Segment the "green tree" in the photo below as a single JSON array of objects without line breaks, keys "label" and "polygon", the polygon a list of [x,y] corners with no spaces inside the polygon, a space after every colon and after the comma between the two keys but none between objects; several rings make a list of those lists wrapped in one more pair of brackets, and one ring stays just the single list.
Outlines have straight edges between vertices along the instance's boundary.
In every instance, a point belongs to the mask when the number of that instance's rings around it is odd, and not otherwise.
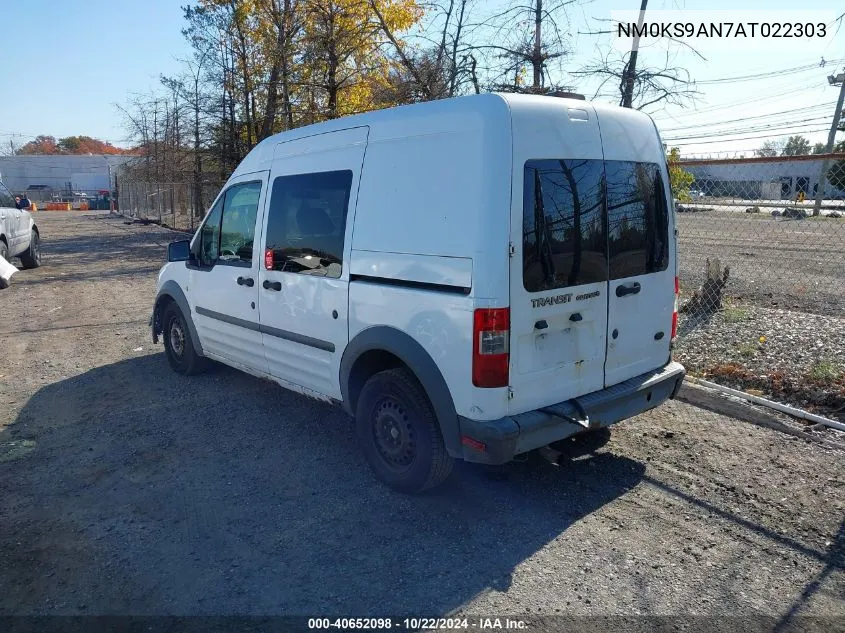
[{"label": "green tree", "polygon": [[782,156],[791,156],[808,155],[811,151],[811,144],[809,140],[799,134],[788,138],[781,153]]},{"label": "green tree", "polygon": [[781,140],[770,140],[763,143],[763,144],[759,149],[755,150],[755,155],[759,157],[773,157],[778,156],[785,147],[785,143]]},{"label": "green tree", "polygon": [[670,180],[670,184],[673,196],[681,202],[685,202],[691,199],[689,192],[691,186],[695,179],[695,176],[681,168],[678,164],[680,160],[680,149],[676,147],[671,149],[667,156],[667,160]]}]

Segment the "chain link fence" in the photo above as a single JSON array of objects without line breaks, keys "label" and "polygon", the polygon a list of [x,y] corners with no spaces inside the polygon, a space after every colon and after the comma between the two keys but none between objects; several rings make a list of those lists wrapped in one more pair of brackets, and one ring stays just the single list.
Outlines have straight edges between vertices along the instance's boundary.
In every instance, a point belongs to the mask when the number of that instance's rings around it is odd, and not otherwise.
[{"label": "chain link fence", "polygon": [[221,185],[204,183],[200,186],[190,183],[162,183],[140,182],[124,179],[119,182],[118,195],[118,203],[120,211],[125,216],[144,221],[154,222],[177,230],[193,231],[204,216],[208,208],[220,191]]},{"label": "chain link fence", "polygon": [[[684,159],[671,165],[676,200],[681,294],[679,328],[676,358],[686,366],[691,375],[805,409],[833,419],[845,420],[845,154],[822,157],[814,156],[724,159]],[[826,178],[820,176],[826,159]]]}]

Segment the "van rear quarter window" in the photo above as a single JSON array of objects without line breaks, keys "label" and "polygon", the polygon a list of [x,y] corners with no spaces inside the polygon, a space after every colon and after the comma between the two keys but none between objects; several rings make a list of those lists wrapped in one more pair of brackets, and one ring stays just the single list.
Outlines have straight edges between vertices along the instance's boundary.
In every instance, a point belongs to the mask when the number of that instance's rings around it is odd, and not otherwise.
[{"label": "van rear quarter window", "polygon": [[603,211],[603,193],[602,188],[603,166],[601,160],[530,160],[525,165],[524,176],[523,227],[523,282],[527,291],[534,292],[603,281],[607,280],[607,244]]},{"label": "van rear quarter window", "polygon": [[276,177],[273,182],[266,236],[266,249],[272,252],[272,270],[339,278],[341,274],[347,213],[353,175],[351,170],[342,170]]},{"label": "van rear quarter window", "polygon": [[622,161],[605,161],[610,279],[619,279],[666,270],[668,264],[668,208],[660,169],[657,164]]}]

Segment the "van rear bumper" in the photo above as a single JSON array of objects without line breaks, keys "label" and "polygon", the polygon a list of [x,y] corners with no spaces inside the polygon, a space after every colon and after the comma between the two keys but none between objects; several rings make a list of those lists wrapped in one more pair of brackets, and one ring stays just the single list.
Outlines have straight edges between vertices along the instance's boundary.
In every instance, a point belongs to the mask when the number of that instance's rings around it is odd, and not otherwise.
[{"label": "van rear bumper", "polygon": [[459,456],[471,463],[501,464],[510,461],[514,456],[590,430],[606,427],[656,407],[677,394],[685,375],[685,369],[680,363],[670,362],[662,368],[648,372],[607,388],[538,410],[488,421],[459,417],[463,454]]}]

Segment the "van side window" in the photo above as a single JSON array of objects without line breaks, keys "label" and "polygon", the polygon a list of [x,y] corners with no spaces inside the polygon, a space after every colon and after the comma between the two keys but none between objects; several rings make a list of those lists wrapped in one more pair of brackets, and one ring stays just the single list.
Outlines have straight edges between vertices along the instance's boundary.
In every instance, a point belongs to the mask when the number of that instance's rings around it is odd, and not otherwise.
[{"label": "van side window", "polygon": [[265,265],[270,264],[269,258],[272,254],[272,270],[316,275],[334,278],[340,277],[342,270],[345,229],[352,179],[352,171],[345,170],[276,177],[274,181],[269,207],[266,236]]},{"label": "van side window", "polygon": [[245,266],[251,265],[258,204],[262,183],[257,181],[233,185],[221,195],[208,215],[201,229],[194,255],[201,266],[212,266],[218,263],[230,265]]},{"label": "van side window", "polygon": [[620,161],[605,161],[606,177],[610,279],[618,279],[662,271],[668,267],[668,210],[661,172],[657,164]]},{"label": "van side window", "polygon": [[252,265],[253,245],[259,196],[261,192],[262,182],[237,183],[226,191],[222,215],[220,241],[219,262],[228,264],[241,265]]},{"label": "van side window", "polygon": [[199,252],[197,258],[201,266],[211,266],[217,261],[219,254],[220,230],[220,223],[224,199],[222,195],[209,213],[201,229],[199,243]]},{"label": "van side window", "polygon": [[603,281],[607,281],[607,244],[603,211],[603,162],[599,160],[528,160],[524,169],[523,221],[523,281],[526,291],[533,292]]}]

